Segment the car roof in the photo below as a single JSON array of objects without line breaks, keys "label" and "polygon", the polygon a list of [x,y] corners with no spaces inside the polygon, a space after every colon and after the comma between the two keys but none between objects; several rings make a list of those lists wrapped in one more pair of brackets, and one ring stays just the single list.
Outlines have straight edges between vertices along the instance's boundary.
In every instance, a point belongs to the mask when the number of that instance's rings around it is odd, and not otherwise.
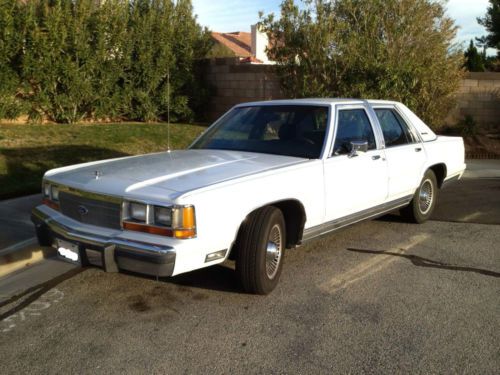
[{"label": "car roof", "polygon": [[329,104],[327,105],[340,104],[362,104],[367,103],[375,105],[393,105],[398,103],[393,101],[377,100],[370,100],[350,98],[304,98],[300,99],[289,99],[273,100],[263,101],[247,102],[236,105],[238,107],[264,105],[322,105]]}]

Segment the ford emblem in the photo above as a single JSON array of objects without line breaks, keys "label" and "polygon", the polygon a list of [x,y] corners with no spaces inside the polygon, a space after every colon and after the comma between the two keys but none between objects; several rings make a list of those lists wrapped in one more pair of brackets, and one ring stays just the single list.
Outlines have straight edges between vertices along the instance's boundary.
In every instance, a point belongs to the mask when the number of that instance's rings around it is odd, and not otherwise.
[{"label": "ford emblem", "polygon": [[81,205],[79,206],[78,207],[78,213],[82,216],[87,215],[89,211],[88,210],[85,206]]}]

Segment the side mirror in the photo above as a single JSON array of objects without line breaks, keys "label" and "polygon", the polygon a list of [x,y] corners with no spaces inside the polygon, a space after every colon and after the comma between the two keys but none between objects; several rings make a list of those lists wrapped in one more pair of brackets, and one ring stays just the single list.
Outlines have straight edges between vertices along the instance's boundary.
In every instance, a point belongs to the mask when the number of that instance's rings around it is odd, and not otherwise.
[{"label": "side mirror", "polygon": [[350,142],[351,148],[350,152],[348,156],[348,157],[352,158],[368,151],[368,142],[366,141],[352,141]]}]

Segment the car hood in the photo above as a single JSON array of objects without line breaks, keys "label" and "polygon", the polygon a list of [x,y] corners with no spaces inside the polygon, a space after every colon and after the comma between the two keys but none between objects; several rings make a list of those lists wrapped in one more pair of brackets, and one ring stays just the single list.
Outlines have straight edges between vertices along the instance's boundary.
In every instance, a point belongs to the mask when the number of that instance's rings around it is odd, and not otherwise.
[{"label": "car hood", "polygon": [[45,178],[55,183],[91,192],[111,195],[141,198],[156,199],[160,201],[171,200],[187,192],[225,181],[277,168],[302,162],[306,159],[284,156],[235,151],[213,150],[181,150],[114,159],[89,163],[55,169],[46,173]]}]

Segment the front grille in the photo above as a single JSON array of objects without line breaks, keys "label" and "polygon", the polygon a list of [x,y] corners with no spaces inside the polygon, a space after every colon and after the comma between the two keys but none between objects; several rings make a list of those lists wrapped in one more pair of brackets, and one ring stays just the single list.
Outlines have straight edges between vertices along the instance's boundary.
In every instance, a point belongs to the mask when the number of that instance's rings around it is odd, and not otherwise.
[{"label": "front grille", "polygon": [[121,224],[120,219],[121,207],[120,203],[109,202],[104,200],[90,198],[61,191],[59,194],[59,201],[62,214],[80,222],[87,224],[116,229],[121,229]]}]

